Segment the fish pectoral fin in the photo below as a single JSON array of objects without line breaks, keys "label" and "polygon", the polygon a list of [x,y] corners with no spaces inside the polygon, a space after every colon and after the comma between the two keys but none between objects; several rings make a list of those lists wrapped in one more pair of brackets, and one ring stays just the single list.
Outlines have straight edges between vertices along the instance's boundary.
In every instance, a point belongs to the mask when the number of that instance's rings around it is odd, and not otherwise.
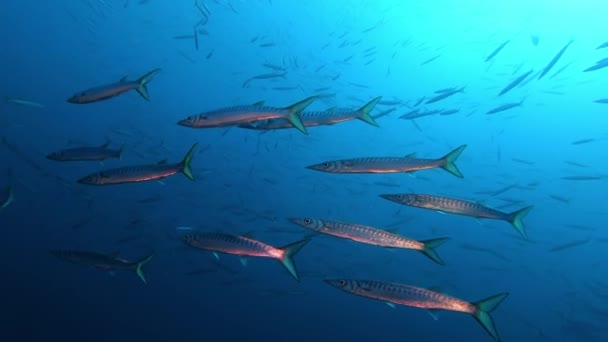
[{"label": "fish pectoral fin", "polygon": [[439,316],[438,314],[440,310],[434,309],[426,309],[427,313],[436,321],[439,320]]},{"label": "fish pectoral fin", "polygon": [[435,210],[436,212],[443,215],[447,215],[447,213],[443,211],[439,210]]},{"label": "fish pectoral fin", "polygon": [[246,267],[248,264],[248,258],[244,257],[240,257],[239,259],[241,264],[242,264],[243,267]]},{"label": "fish pectoral fin", "polygon": [[407,159],[411,158],[414,159],[412,158],[416,158],[417,154],[417,152],[412,152],[414,153],[411,153],[407,155],[404,156],[404,158],[409,158]]},{"label": "fish pectoral fin", "polygon": [[167,159],[164,159],[158,162],[157,161],[157,165],[166,165],[167,163]]},{"label": "fish pectoral fin", "polygon": [[395,309],[396,307],[397,306],[393,303],[389,302],[385,302],[387,306],[388,305],[390,308]]},{"label": "fish pectoral fin", "polygon": [[214,252],[212,253],[215,258],[215,259],[219,261],[220,259],[220,257],[218,253],[216,252]]}]

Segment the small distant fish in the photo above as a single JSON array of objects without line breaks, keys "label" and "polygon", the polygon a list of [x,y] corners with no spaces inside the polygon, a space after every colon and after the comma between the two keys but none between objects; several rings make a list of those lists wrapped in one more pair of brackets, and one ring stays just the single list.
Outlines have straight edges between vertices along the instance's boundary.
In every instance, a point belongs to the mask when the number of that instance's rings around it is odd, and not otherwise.
[{"label": "small distant fish", "polygon": [[41,104],[36,102],[24,99],[17,98],[5,97],[5,101],[8,103],[16,104],[18,105],[36,108],[44,108],[44,105]]},{"label": "small distant fish", "polygon": [[565,204],[569,204],[570,200],[570,199],[561,196],[550,194],[549,197],[557,201],[561,202]]},{"label": "small distant fish", "polygon": [[520,83],[533,72],[533,69],[530,69],[529,71],[521,75],[506,86],[497,96],[501,96],[505,94],[511,90]]},{"label": "small distant fish", "polygon": [[571,44],[572,44],[574,40],[570,40],[553,58],[542,71],[538,78],[539,80],[543,78],[553,67],[559,60],[569,46]]},{"label": "small distant fish", "polygon": [[497,55],[510,41],[511,40],[506,40],[493,51],[488,56],[485,60],[485,62],[487,62],[489,61]]},{"label": "small distant fish", "polygon": [[574,145],[577,145],[590,143],[595,141],[595,139],[593,138],[586,138],[588,139],[583,139],[574,141],[570,144]]},{"label": "small distant fish", "polygon": [[494,108],[486,112],[487,115],[495,114],[501,112],[522,106],[522,105],[524,101],[522,98],[522,101],[514,103],[507,103]]},{"label": "small distant fish", "polygon": [[14,200],[14,191],[12,186],[8,186],[6,187],[0,191],[0,209],[1,209],[8,207]]},{"label": "small distant fish", "polygon": [[602,98],[604,99],[599,99],[594,101],[595,103],[608,104],[608,98]]},{"label": "small distant fish", "polygon": [[459,113],[459,109],[447,109],[449,110],[444,110],[440,112],[439,111],[439,115],[445,116],[452,115]]},{"label": "small distant fish", "polygon": [[122,94],[131,90],[136,90],[145,100],[149,101],[150,99],[148,94],[147,85],[160,70],[162,69],[158,68],[149,72],[135,81],[128,81],[126,76],[122,78],[119,82],[92,88],[82,91],[77,93],[67,100],[68,102],[76,104],[84,104],[96,102],[109,99]]},{"label": "small distant fish", "polygon": [[528,165],[534,165],[535,163],[536,162],[520,159],[516,158],[512,158],[511,160],[518,163]]},{"label": "small distant fish", "polygon": [[150,255],[136,261],[130,261],[120,258],[115,255],[110,255],[87,251],[65,250],[54,250],[50,253],[59,258],[70,262],[92,266],[98,269],[110,271],[117,270],[129,270],[134,271],[145,284],[147,282],[143,270],[143,266],[149,262],[154,255]]},{"label": "small distant fish", "polygon": [[605,42],[599,45],[596,49],[596,50],[608,47],[608,41]]},{"label": "small distant fish", "polygon": [[566,244],[558,245],[550,249],[549,252],[555,252],[562,251],[573,248],[581,246],[586,244],[591,240],[589,239],[585,239],[581,240],[578,240],[567,243]]},{"label": "small distant fish", "polygon": [[275,43],[261,43],[263,44],[259,44],[259,47],[265,48],[277,46],[276,45]]},{"label": "small distant fish", "polygon": [[458,89],[455,89],[443,92],[436,96],[426,101],[425,103],[428,104],[434,103],[444,99],[458,93],[464,92],[465,87],[462,87]]},{"label": "small distant fish", "polygon": [[442,55],[437,55],[435,56],[430,58],[424,61],[420,64],[421,66],[424,65],[428,64],[437,59]]},{"label": "small distant fish", "polygon": [[214,110],[191,116],[185,119],[178,121],[178,125],[193,128],[210,128],[239,125],[262,120],[275,119],[281,118],[288,121],[303,134],[308,134],[299,114],[314,101],[317,97],[313,96],[284,108],[265,106],[261,103],[257,103],[253,105],[227,107]]},{"label": "small distant fish", "polygon": [[329,235],[354,241],[365,244],[389,248],[408,249],[419,251],[437,264],[444,265],[444,263],[435,250],[438,247],[449,240],[448,238],[440,238],[422,241],[418,241],[407,238],[382,229],[356,224],[339,222],[312,218],[290,218],[289,221],[300,226],[318,233]]},{"label": "small distant fish", "polygon": [[281,72],[279,73],[272,73],[260,74],[252,77],[244,81],[244,82],[241,87],[248,87],[251,82],[255,80],[281,78],[285,79],[285,77],[287,74],[287,72]]},{"label": "small distant fish", "polygon": [[78,180],[78,183],[89,185],[110,185],[160,180],[160,179],[174,175],[181,172],[190,180],[194,180],[190,164],[194,154],[197,144],[196,142],[190,149],[182,161],[175,164],[168,164],[164,161],[157,164],[146,165],[130,166],[106,170],[88,175]]},{"label": "small distant fish", "polygon": [[564,161],[565,163],[570,165],[579,167],[584,168],[588,167],[588,165],[582,164],[577,162],[571,161]]},{"label": "small distant fish", "polygon": [[533,207],[531,206],[509,213],[504,212],[488,207],[476,202],[469,201],[453,198],[422,194],[383,194],[379,197],[403,205],[425,209],[434,210],[439,212],[479,218],[493,219],[506,221],[512,224],[515,229],[527,240],[527,235],[523,223],[523,219],[530,211]]},{"label": "small distant fish", "polygon": [[47,159],[57,161],[101,161],[109,159],[122,159],[122,156],[124,145],[118,150],[108,149],[110,142],[107,142],[102,145],[95,147],[79,147],[66,149],[51,153],[46,156]]},{"label": "small distant fish", "polygon": [[259,257],[272,258],[278,260],[289,272],[295,279],[299,281],[298,275],[293,258],[311,239],[301,240],[280,248],[274,247],[264,243],[244,236],[224,233],[191,232],[184,235],[183,240],[186,244],[192,247],[213,252],[218,252],[246,257]]},{"label": "small distant fish", "polygon": [[590,181],[601,180],[602,178],[603,177],[595,176],[565,176],[560,178],[563,180],[582,181]]},{"label": "small distant fish", "polygon": [[456,177],[463,178],[462,174],[458,169],[454,162],[464,150],[467,145],[462,145],[441,158],[435,159],[428,159],[416,158],[414,153],[403,157],[373,157],[328,161],[321,163],[307,166],[308,169],[324,172],[338,174],[351,173],[349,174],[372,173],[406,173],[437,168],[442,168]]},{"label": "small distant fish", "polygon": [[603,68],[608,67],[608,58],[605,58],[601,60],[596,62],[595,65],[592,66],[582,71],[586,72],[598,70]]},{"label": "small distant fish", "polygon": [[389,303],[431,310],[442,310],[466,313],[472,315],[495,341],[501,341],[490,313],[496,309],[504,300],[508,295],[508,293],[502,293],[477,302],[469,302],[432,290],[404,284],[367,280],[339,279],[326,279],[325,282],[330,285],[348,293]]}]

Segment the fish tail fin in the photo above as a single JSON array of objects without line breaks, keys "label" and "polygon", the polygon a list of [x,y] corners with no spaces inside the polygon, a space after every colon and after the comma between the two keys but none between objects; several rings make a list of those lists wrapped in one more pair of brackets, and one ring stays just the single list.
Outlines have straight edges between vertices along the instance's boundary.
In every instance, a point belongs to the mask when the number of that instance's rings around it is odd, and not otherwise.
[{"label": "fish tail fin", "polygon": [[9,185],[10,186],[7,186],[5,191],[8,193],[8,197],[6,201],[4,203],[0,203],[0,209],[8,207],[14,200],[15,199],[14,194],[13,186]]},{"label": "fish tail fin", "polygon": [[438,254],[435,249],[443,244],[449,240],[449,238],[435,238],[437,239],[424,240],[419,242],[423,243],[423,249],[419,251],[436,263],[441,265],[445,265],[445,264]]},{"label": "fish tail fin", "polygon": [[144,266],[150,261],[153,256],[153,254],[150,255],[136,262],[136,267],[135,269],[138,276],[144,283],[145,284],[147,284],[147,279],[146,281],[145,275],[143,271],[143,266]]},{"label": "fish tail fin", "polygon": [[316,96],[312,96],[307,98],[288,107],[286,109],[288,112],[286,118],[294,127],[304,134],[308,134],[308,133],[303,123],[299,114],[303,110],[316,100]]},{"label": "fish tail fin", "polygon": [[533,207],[534,206],[529,206],[509,214],[508,220],[522,236],[526,239],[528,239],[523,222],[523,218],[528,214]]},{"label": "fish tail fin", "polygon": [[485,299],[471,304],[475,305],[475,310],[472,314],[476,320],[480,323],[487,332],[493,337],[495,341],[501,341],[497,331],[493,320],[490,313],[496,309],[509,294],[510,293],[501,293]]},{"label": "fish tail fin", "polygon": [[282,257],[280,261],[283,265],[295,279],[299,281],[299,277],[296,269],[295,264],[293,257],[312,239],[304,239],[279,248],[284,252]]},{"label": "fish tail fin", "polygon": [[375,120],[370,114],[382,97],[380,96],[373,99],[364,105],[357,111],[359,115],[358,119],[359,119],[373,126],[378,127],[380,127],[379,126]]},{"label": "fish tail fin", "polygon": [[181,172],[190,180],[194,180],[194,177],[192,173],[191,166],[191,161],[194,155],[194,152],[198,144],[199,143],[196,143],[192,145],[192,146],[185,156],[182,162],[181,163],[182,168]]},{"label": "fish tail fin", "polygon": [[455,163],[456,160],[467,146],[466,144],[460,146],[449,153],[440,159],[441,162],[440,167],[457,177],[462,178],[464,177],[457,167]]},{"label": "fish tail fin", "polygon": [[136,89],[137,91],[145,100],[150,101],[150,100],[146,84],[151,81],[156,74],[162,69],[158,68],[147,73],[143,76],[141,77],[137,80],[138,86]]}]

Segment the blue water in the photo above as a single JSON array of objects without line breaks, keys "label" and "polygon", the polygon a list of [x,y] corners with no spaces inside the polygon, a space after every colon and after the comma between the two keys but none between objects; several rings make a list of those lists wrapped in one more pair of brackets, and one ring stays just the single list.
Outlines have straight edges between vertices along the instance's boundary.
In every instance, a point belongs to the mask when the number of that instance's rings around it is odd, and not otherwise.
[{"label": "blue water", "polygon": [[[608,69],[582,72],[608,55],[608,48],[596,50],[608,37],[603,31],[606,6],[596,1],[569,1],[557,7],[550,1],[351,1],[207,0],[202,12],[190,1],[130,0],[20,1],[0,3],[0,30],[2,38],[0,94],[8,98],[0,104],[0,135],[7,141],[0,146],[0,189],[12,184],[16,201],[0,211],[2,268],[0,337],[2,341],[213,341],[259,340],[276,341],[492,341],[488,334],[468,315],[443,311],[436,322],[423,310],[405,307],[391,308],[384,303],[350,295],[325,284],[322,279],[338,277],[393,281],[434,288],[472,302],[504,291],[511,294],[492,315],[503,341],[607,341],[608,272],[605,262],[608,177],[606,104],[593,102],[607,97]],[[310,235],[286,220],[290,217],[313,217],[398,229],[399,233],[415,239],[452,238],[437,250],[447,265],[439,266],[414,251],[389,250],[324,236],[315,237],[295,258],[301,281],[297,283],[276,261],[256,259],[243,268],[237,257],[222,255],[218,261],[212,254],[189,248],[179,240],[178,227],[246,234],[278,247]],[[176,125],[176,121],[206,110],[263,100],[280,108],[317,93],[334,94],[316,101],[309,109],[356,108],[377,95],[398,105],[378,105],[373,114],[395,107],[395,112],[378,119],[380,129],[357,120],[333,126],[310,128],[308,137],[292,129],[264,133],[236,128],[194,130]],[[333,175],[306,169],[307,165],[334,159],[371,156],[402,156],[416,151],[420,157],[439,157],[461,144],[469,145],[457,162],[465,178],[459,179],[441,170],[389,175]],[[523,240],[508,223],[451,215],[402,206],[379,198],[378,194],[415,192],[469,199],[510,212],[534,204],[525,222],[530,240]],[[160,181],[98,188],[75,183],[82,176],[106,168],[180,160],[194,142],[200,143],[192,164],[196,182],[179,175]],[[61,261],[48,252],[54,249],[82,249],[136,259],[153,252],[155,256],[145,268],[147,285],[131,272],[106,272]],[[150,103],[133,91],[103,102],[76,106],[65,101],[76,92],[117,81],[127,74],[131,81],[157,67],[163,70],[149,83]],[[122,161],[60,163],[45,159],[47,153],[69,147],[101,144],[108,139],[114,147],[126,144]],[[460,110],[451,116],[432,115],[411,121],[399,119],[422,98],[448,87],[465,87],[464,92],[419,108]],[[262,64],[269,63],[288,70],[285,78],[255,80],[243,88],[243,83],[252,76],[274,72]],[[498,98],[497,93],[530,68],[534,79]],[[572,43],[545,77],[536,76],[571,39]],[[489,109],[523,100],[521,106],[493,115],[485,115]],[[488,62],[484,60],[506,39],[510,42]],[[198,51],[192,38],[174,38],[192,34],[198,22]],[[14,99],[28,100],[44,106],[20,105]],[[595,180],[569,180],[562,177],[591,177]]]}]

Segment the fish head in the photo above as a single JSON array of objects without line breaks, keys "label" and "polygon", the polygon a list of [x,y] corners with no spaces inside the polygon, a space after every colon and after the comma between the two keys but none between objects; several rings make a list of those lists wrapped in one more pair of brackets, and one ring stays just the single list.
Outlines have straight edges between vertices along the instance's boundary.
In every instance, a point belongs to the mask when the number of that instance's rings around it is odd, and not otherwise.
[{"label": "fish head", "polygon": [[321,220],[312,218],[289,218],[288,220],[293,223],[314,231],[321,231],[323,228],[323,223]]},{"label": "fish head", "polygon": [[200,114],[198,115],[194,115],[190,116],[185,119],[178,121],[178,125],[186,127],[199,128],[211,127],[215,127],[222,126],[222,123],[219,117],[212,116],[205,114]]},{"label": "fish head", "polygon": [[315,164],[307,166],[306,168],[313,170],[325,172],[330,172],[328,173],[334,172],[337,168],[338,170],[339,163],[335,161],[327,161],[317,164]]},{"label": "fish head", "polygon": [[86,103],[91,101],[90,95],[85,91],[86,92],[80,92],[75,94],[71,97],[67,99],[67,102],[75,104],[79,104]]},{"label": "fish head", "polygon": [[100,172],[92,174],[91,174],[84,177],[78,180],[78,183],[82,184],[91,185],[102,185],[107,183],[106,180],[110,177],[104,172]]},{"label": "fish head", "polygon": [[324,282],[332,286],[343,290],[349,292],[353,292],[356,290],[357,286],[357,282],[353,280],[343,279],[325,279]]},{"label": "fish head", "polygon": [[417,203],[417,196],[413,194],[381,194],[383,195],[378,195],[382,198],[401,204],[408,205],[412,205],[416,203]]},{"label": "fish head", "polygon": [[59,151],[57,152],[53,152],[46,155],[46,158],[50,160],[58,161],[62,161],[65,160],[64,152],[63,151]]}]

